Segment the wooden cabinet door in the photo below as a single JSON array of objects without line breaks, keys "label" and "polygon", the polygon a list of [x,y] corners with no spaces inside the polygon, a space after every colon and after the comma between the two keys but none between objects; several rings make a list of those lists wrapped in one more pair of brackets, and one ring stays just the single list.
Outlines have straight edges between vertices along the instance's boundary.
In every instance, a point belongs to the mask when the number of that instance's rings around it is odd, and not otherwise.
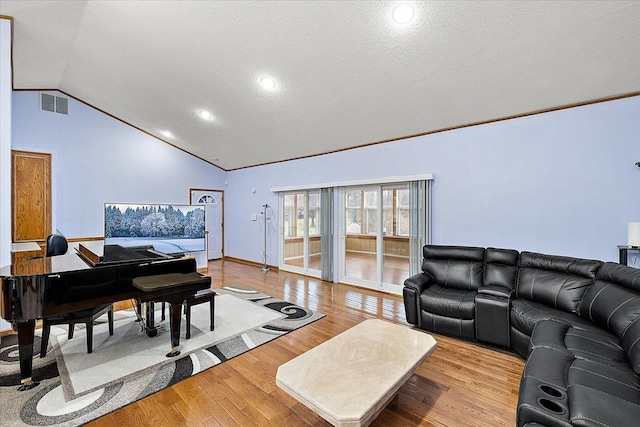
[{"label": "wooden cabinet door", "polygon": [[14,242],[35,241],[44,243],[52,228],[51,209],[51,154],[12,150],[12,237]]}]

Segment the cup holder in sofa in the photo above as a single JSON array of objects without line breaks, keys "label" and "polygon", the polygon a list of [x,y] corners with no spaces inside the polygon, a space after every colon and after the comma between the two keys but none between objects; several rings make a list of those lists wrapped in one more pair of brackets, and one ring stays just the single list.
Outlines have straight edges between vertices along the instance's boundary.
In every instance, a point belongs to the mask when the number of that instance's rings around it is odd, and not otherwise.
[{"label": "cup holder in sofa", "polygon": [[538,389],[547,395],[554,398],[564,398],[566,394],[562,391],[554,387],[547,384],[542,384],[538,386]]},{"label": "cup holder in sofa", "polygon": [[538,404],[547,410],[556,414],[557,414],[561,415],[566,413],[566,408],[558,403],[550,400],[546,398],[541,398],[537,400]]}]

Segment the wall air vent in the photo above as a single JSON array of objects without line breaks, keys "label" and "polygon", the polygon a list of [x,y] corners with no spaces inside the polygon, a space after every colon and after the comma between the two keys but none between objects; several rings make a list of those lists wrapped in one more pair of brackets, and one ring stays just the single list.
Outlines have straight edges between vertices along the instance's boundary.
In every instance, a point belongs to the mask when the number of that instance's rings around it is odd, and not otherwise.
[{"label": "wall air vent", "polygon": [[68,115],[68,99],[66,98],[56,96],[43,93],[41,93],[41,110],[44,111],[54,112],[62,114]]}]

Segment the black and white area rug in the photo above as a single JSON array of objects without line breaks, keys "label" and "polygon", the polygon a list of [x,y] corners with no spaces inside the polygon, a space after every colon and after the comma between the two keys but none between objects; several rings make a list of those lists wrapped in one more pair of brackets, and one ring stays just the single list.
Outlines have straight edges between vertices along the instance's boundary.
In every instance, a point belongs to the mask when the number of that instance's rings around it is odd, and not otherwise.
[{"label": "black and white area rug", "polygon": [[[67,339],[67,326],[52,327],[48,351],[45,358],[39,358],[40,330],[36,331],[33,366],[33,378],[41,382],[39,386],[24,392],[16,391],[20,383],[17,335],[8,335],[0,338],[0,426],[46,426],[57,425],[74,426],[81,425],[136,401],[319,319],[325,315],[249,289],[237,287],[216,288],[215,331],[209,331],[209,303],[192,306],[191,339],[185,340],[185,320],[183,315],[181,330],[181,354],[176,358],[164,357],[170,349],[168,319],[160,323],[164,330],[153,338],[146,337],[141,331],[133,310],[117,311],[114,317],[114,336],[109,336],[105,315],[94,327],[93,352],[86,354],[86,334],[78,325],[72,340]],[[160,320],[159,310],[156,314],[156,323]]]}]

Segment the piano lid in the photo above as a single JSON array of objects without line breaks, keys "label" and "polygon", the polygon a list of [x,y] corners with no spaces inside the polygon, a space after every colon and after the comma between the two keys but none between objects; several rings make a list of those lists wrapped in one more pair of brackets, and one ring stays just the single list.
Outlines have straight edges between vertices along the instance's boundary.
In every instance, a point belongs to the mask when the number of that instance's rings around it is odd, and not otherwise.
[{"label": "piano lid", "polygon": [[155,251],[152,246],[125,247],[118,245],[103,245],[100,251],[91,250],[85,244],[79,244],[78,249],[78,254],[87,262],[92,266],[97,266],[117,264],[132,262],[141,262],[168,259],[172,258],[171,256]]},{"label": "piano lid", "polygon": [[30,276],[50,274],[86,269],[91,267],[78,256],[74,250],[69,250],[66,254],[52,257],[41,257],[32,259],[28,259],[19,257],[13,257],[12,264],[0,268],[0,277],[25,276]]},{"label": "piano lid", "polygon": [[81,270],[104,265],[104,266],[130,262],[148,262],[173,258],[168,255],[155,251],[150,247],[137,247],[123,248],[116,245],[104,245],[104,241],[70,242],[70,248],[66,254],[52,257],[27,260],[19,258],[10,265],[0,268],[0,277],[25,276],[52,274]]}]

